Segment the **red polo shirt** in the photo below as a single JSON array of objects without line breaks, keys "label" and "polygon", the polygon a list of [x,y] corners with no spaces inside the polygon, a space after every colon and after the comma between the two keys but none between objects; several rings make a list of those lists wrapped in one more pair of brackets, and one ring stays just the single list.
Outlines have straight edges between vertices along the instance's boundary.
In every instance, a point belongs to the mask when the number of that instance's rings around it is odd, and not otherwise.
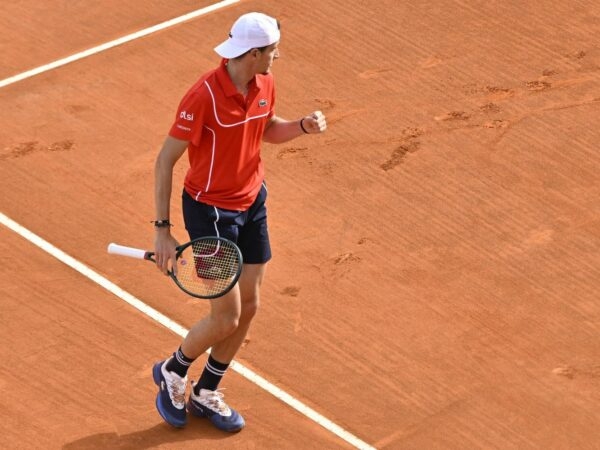
[{"label": "red polo shirt", "polygon": [[188,141],[188,154],[190,166],[184,181],[184,188],[195,199],[221,208],[240,211],[248,209],[256,198],[264,178],[264,169],[260,154],[260,148],[265,125],[274,114],[275,95],[273,78],[271,74],[255,76],[248,86],[248,93],[246,97],[238,93],[226,69],[227,60],[223,60],[220,66],[201,77],[186,94],[179,105],[175,121],[168,135],[178,139]]}]

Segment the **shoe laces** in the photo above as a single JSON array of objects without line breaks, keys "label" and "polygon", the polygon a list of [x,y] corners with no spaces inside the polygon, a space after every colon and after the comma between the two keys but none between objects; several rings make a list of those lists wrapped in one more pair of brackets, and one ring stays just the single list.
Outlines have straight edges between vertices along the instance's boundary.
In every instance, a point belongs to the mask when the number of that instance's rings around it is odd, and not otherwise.
[{"label": "shoe laces", "polygon": [[220,389],[213,391],[202,389],[200,397],[202,404],[221,415],[227,415],[231,414],[231,411],[227,404],[223,401],[224,395]]},{"label": "shoe laces", "polygon": [[167,380],[169,395],[174,405],[178,407],[183,407],[185,404],[185,394],[187,382],[187,378],[181,378],[176,376],[172,376]]}]

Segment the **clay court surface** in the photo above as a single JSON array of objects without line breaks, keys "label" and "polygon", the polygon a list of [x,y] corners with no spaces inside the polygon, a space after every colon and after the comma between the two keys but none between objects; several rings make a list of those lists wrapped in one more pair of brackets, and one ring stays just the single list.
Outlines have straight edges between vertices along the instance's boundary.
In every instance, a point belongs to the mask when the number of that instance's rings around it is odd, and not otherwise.
[{"label": "clay court surface", "polygon": [[[330,121],[327,133],[263,148],[269,188],[269,215],[274,254],[264,285],[261,310],[236,360],[368,446],[383,449],[588,449],[600,448],[600,269],[600,46],[600,5],[594,1],[326,1],[247,0],[0,88],[0,212],[187,329],[208,310],[207,303],[189,298],[147,263],[106,254],[109,241],[143,248],[153,246],[153,163],[183,93],[202,73],[219,63],[212,48],[224,39],[232,22],[242,13],[259,10],[279,18],[282,24],[281,59],[275,63],[279,116],[294,119],[320,108]],[[244,415],[248,426],[239,434],[226,435],[199,418],[180,431],[165,425],[155,411],[151,366],[177,348],[181,337],[7,227],[0,225],[0,447],[8,449],[287,449],[339,449],[361,446],[332,432],[231,369],[223,383],[227,401]],[[0,5],[0,81],[209,5],[210,1],[122,1],[84,2],[23,0]],[[178,194],[188,160],[177,165],[172,213],[175,236],[186,242]],[[205,361],[202,357],[190,373],[196,379]]]}]

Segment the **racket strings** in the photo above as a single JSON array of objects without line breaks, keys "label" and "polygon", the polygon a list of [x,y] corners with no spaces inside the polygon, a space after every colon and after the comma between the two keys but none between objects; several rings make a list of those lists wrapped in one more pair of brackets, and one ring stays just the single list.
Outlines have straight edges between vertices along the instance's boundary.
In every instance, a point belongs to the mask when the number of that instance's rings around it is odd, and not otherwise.
[{"label": "racket strings", "polygon": [[215,295],[228,289],[240,270],[240,259],[238,249],[229,242],[217,239],[202,239],[185,248],[178,259],[177,279],[183,288],[194,294],[205,296]]}]

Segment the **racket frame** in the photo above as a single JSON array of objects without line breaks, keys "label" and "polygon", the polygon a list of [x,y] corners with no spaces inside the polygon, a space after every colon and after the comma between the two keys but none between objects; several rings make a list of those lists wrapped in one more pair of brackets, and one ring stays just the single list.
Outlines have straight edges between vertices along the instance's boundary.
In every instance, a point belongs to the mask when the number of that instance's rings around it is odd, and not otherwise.
[{"label": "racket frame", "polygon": [[[213,236],[202,237],[197,238],[185,244],[176,247],[176,262],[180,258],[186,248],[192,246],[197,242],[209,240],[214,241],[220,241],[234,249],[237,255],[239,262],[237,270],[229,284],[226,288],[214,294],[208,295],[203,295],[192,292],[184,287],[177,278],[172,270],[167,271],[169,275],[181,290],[196,298],[207,299],[213,299],[221,297],[228,293],[236,284],[241,274],[243,263],[243,258],[239,247],[234,243],[226,238]],[[155,253],[151,253],[150,258],[151,258]]]},{"label": "racket frame", "polygon": [[[237,283],[241,274],[243,263],[243,258],[239,247],[233,242],[223,237],[211,236],[207,236],[194,239],[186,243],[176,247],[176,257],[174,263],[175,265],[182,255],[184,250],[198,242],[210,240],[211,241],[219,241],[235,250],[239,263],[236,271],[227,287],[214,294],[206,295],[195,293],[187,289],[182,285],[173,271],[170,268],[167,273],[181,290],[192,297],[204,299],[213,299],[221,297],[229,292]],[[113,254],[151,261],[155,263],[154,252],[148,251],[141,249],[110,243],[108,247],[108,253]]]}]

